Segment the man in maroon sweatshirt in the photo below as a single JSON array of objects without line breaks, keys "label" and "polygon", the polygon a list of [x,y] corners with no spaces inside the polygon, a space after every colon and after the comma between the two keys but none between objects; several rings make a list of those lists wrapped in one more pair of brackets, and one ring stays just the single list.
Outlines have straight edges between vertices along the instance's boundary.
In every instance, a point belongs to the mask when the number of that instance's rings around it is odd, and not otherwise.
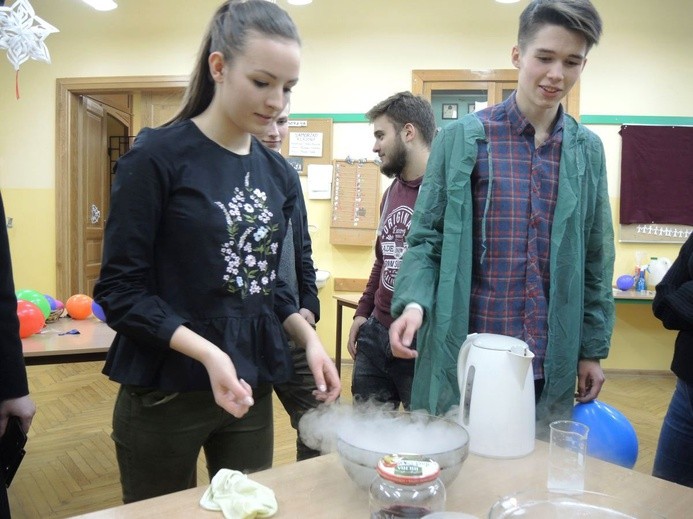
[{"label": "man in maroon sweatshirt", "polygon": [[390,309],[395,280],[403,254],[407,251],[406,235],[409,229],[414,206],[426,167],[432,141],[436,131],[435,117],[429,102],[408,92],[400,92],[375,105],[366,115],[374,128],[375,143],[373,149],[382,161],[381,172],[393,181],[383,194],[380,210],[381,214],[375,247],[375,259],[365,291],[360,299],[349,334],[348,350],[354,361],[354,365],[351,389],[355,404],[371,401],[389,404],[395,409],[401,404],[408,411],[415,361],[393,358],[387,334],[392,320]]}]

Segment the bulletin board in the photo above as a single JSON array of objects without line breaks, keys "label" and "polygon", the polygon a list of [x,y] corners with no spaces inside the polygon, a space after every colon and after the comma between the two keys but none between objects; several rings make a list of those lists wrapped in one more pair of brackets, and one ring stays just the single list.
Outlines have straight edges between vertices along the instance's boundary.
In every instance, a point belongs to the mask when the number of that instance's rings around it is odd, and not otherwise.
[{"label": "bulletin board", "polygon": [[334,164],[332,186],[332,214],[330,236],[330,244],[337,245],[373,246],[380,217],[380,167],[371,161],[350,161],[336,160]]},{"label": "bulletin board", "polygon": [[289,127],[289,133],[282,143],[281,153],[300,175],[307,175],[308,165],[313,164],[331,165],[333,158],[333,120],[329,118],[290,118],[288,123]]}]

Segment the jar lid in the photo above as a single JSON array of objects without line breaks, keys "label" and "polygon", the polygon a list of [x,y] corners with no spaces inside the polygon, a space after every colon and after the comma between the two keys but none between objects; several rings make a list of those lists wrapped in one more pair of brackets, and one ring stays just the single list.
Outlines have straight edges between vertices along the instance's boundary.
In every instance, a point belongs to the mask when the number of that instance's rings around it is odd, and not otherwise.
[{"label": "jar lid", "polygon": [[440,475],[440,468],[437,462],[429,458],[423,456],[410,454],[390,454],[382,457],[379,461],[376,470],[381,477],[390,481],[406,485],[414,485],[435,480]]}]

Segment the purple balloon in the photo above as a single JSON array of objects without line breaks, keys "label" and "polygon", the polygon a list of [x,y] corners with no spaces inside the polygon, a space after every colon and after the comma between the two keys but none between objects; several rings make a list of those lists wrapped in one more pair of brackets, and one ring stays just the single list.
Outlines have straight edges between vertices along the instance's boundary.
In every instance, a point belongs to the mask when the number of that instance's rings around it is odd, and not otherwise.
[{"label": "purple balloon", "polygon": [[57,301],[51,296],[47,294],[44,294],[44,296],[48,302],[50,306],[50,310],[53,311],[57,309],[58,308],[57,303]]},{"label": "purple balloon", "polygon": [[94,301],[92,301],[92,311],[95,316],[100,320],[104,322],[106,321],[105,313],[100,305]]},{"label": "purple balloon", "polygon": [[619,289],[625,291],[631,289],[634,284],[634,277],[631,275],[621,275],[617,280],[616,284]]}]

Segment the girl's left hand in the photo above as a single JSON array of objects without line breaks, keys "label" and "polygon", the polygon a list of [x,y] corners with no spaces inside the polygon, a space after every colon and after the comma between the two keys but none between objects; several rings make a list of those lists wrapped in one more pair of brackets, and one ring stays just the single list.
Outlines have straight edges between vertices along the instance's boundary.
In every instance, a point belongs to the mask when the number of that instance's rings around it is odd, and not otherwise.
[{"label": "girl's left hand", "polygon": [[326,403],[334,402],[340,396],[341,390],[341,381],[335,365],[331,358],[327,355],[319,339],[307,341],[306,350],[308,364],[315,379],[316,385],[318,389],[313,391],[313,394],[317,400]]},{"label": "girl's left hand", "polygon": [[299,313],[294,313],[285,319],[283,325],[285,330],[298,346],[305,348],[309,366],[316,382],[317,390],[312,393],[318,401],[329,403],[333,402],[339,397],[341,390],[341,381],[335,365],[331,358],[326,353],[317,333]]}]

